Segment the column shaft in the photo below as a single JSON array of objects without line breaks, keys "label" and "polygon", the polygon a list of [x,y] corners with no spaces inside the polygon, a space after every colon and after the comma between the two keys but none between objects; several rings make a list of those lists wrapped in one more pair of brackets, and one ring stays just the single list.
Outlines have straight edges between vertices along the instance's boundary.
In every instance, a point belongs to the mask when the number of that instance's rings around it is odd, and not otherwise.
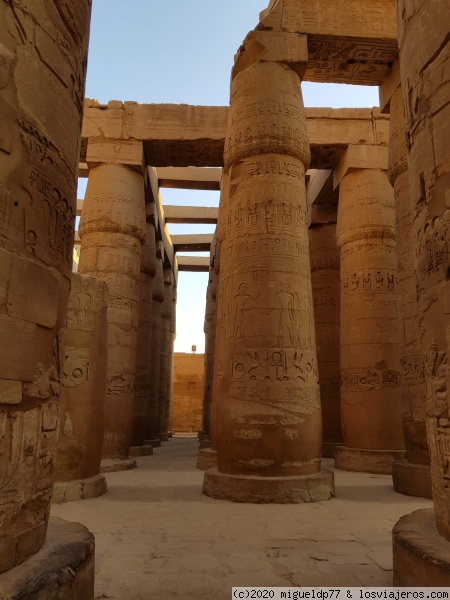
[{"label": "column shaft", "polygon": [[157,435],[159,432],[159,426],[160,406],[159,402],[160,394],[160,377],[161,355],[161,335],[162,313],[162,306],[164,299],[163,259],[159,249],[159,256],[157,253],[156,271],[153,283],[152,322],[152,342],[151,365],[150,409],[150,418],[148,434],[148,440],[153,444],[158,445]]}]

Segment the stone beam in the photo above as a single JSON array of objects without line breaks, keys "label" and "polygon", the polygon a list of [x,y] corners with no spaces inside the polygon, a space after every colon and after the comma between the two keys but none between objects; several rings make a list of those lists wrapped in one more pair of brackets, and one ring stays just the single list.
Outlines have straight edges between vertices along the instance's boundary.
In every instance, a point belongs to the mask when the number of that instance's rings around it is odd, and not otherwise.
[{"label": "stone beam", "polygon": [[[83,144],[81,161],[85,163],[87,140],[103,139],[128,140],[132,138],[143,141],[146,162],[156,167],[222,167],[228,112],[228,107],[207,107],[180,105],[141,105],[134,103],[126,103],[120,108],[113,108],[86,100],[83,125]],[[337,164],[341,153],[348,145],[387,145],[389,137],[389,116],[381,113],[379,109],[348,109],[310,108],[306,110],[308,136],[312,155],[311,169],[331,169]]]},{"label": "stone beam", "polygon": [[398,54],[396,8],[396,0],[316,0],[302,2],[295,0],[273,0],[265,11],[261,12],[259,28],[278,32],[306,34],[308,42],[308,64],[302,80],[320,82],[349,83],[363,85],[380,85]]},{"label": "stone beam", "polygon": [[186,206],[165,206],[164,210],[166,223],[206,224],[216,224],[218,217],[218,208],[212,207]]},{"label": "stone beam", "polygon": [[211,245],[213,238],[213,234],[182,234],[171,236],[172,241],[175,252],[205,252],[210,251]]},{"label": "stone beam", "polygon": [[178,271],[199,272],[209,272],[210,262],[210,257],[187,256],[183,256],[177,255]]},{"label": "stone beam", "polygon": [[158,167],[157,171],[159,187],[162,188],[188,189],[195,190],[207,190],[220,191],[220,185],[222,174],[222,168],[211,168],[187,167],[183,168],[169,167]]}]

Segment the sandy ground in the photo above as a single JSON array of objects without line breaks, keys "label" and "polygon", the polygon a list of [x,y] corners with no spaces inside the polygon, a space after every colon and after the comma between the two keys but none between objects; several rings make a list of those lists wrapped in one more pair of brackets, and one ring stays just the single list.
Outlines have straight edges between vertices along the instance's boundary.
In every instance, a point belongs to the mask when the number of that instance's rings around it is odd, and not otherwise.
[{"label": "sandy ground", "polygon": [[[232,586],[392,586],[391,530],[398,518],[417,509],[432,507],[431,501],[404,496],[393,491],[391,477],[335,471],[336,498],[326,502],[297,505],[249,505],[211,499],[202,495],[203,473],[195,468],[198,444],[196,439],[172,438],[151,456],[137,459],[138,470],[107,474],[108,493],[100,498],[53,506],[52,514],[68,520],[82,522],[96,535],[96,598],[113,598],[123,600],[171,600],[176,598],[230,600]],[[323,460],[324,468],[332,468],[333,460]]]}]

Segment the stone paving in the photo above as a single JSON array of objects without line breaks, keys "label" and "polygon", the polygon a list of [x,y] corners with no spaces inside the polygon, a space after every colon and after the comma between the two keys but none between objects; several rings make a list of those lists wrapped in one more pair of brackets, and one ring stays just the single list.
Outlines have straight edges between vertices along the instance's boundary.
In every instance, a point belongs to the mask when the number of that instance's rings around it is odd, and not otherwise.
[{"label": "stone paving", "polygon": [[[52,506],[52,515],[83,523],[96,535],[96,598],[111,598],[123,600],[171,600],[175,598],[229,600],[232,586],[392,586],[391,529],[400,516],[418,509],[432,507],[432,501],[400,495],[393,491],[391,476],[335,471],[336,499],[307,505],[251,505],[211,499],[202,494],[203,473],[195,468],[198,441],[191,438],[173,438],[156,450],[153,456],[137,458],[138,469],[106,474],[109,492],[103,497]],[[322,466],[332,468],[333,460],[325,459]]]}]

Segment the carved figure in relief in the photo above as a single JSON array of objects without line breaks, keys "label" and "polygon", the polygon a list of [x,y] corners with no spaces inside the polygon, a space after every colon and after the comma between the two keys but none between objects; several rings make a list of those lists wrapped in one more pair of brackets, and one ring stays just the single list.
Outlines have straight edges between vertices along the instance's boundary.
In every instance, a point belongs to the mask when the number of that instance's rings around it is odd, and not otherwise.
[{"label": "carved figure in relief", "polygon": [[22,459],[21,454],[21,446],[24,433],[23,428],[23,413],[6,412],[8,413],[0,413],[0,494],[11,491],[16,492],[16,490],[8,490],[8,486],[13,479],[19,464]]},{"label": "carved figure in relief", "polygon": [[[279,310],[279,317],[277,339],[277,345],[280,347],[292,347],[294,344],[294,295],[287,291],[288,287],[286,283],[282,283],[282,289],[275,295],[275,305]],[[289,344],[283,344],[283,340],[286,333],[289,340]]]},{"label": "carved figure in relief", "polygon": [[11,193],[8,189],[1,185],[0,186],[0,235],[6,236],[8,228],[10,216],[11,206]]},{"label": "carved figure in relief", "polygon": [[77,387],[89,380],[90,360],[90,353],[88,348],[81,348],[65,347],[65,358],[62,377],[64,387]]},{"label": "carved figure in relief", "polygon": [[244,327],[246,313],[256,301],[259,295],[253,298],[247,293],[248,287],[246,283],[241,283],[238,294],[235,297],[235,309],[233,331],[233,336],[236,337],[245,338],[245,325]]}]

